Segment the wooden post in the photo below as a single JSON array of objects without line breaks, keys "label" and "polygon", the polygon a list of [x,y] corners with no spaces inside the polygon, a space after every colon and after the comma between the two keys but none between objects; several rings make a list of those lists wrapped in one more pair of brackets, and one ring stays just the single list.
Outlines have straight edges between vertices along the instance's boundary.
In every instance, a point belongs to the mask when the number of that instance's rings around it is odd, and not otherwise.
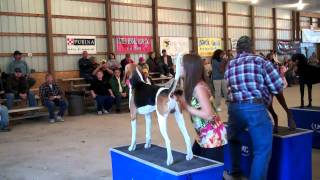
[{"label": "wooden post", "polygon": [[296,20],[296,12],[294,11],[292,11],[292,38],[291,38],[294,42],[297,38],[296,37],[296,23],[297,25]]},{"label": "wooden post", "polygon": [[107,47],[108,53],[113,52],[113,40],[112,35],[113,37],[112,32],[112,25],[111,8],[111,0],[105,0],[105,9],[106,21],[106,25],[107,41]]},{"label": "wooden post", "polygon": [[197,33],[197,28],[196,23],[197,25],[196,18],[196,0],[191,0],[191,18],[192,34],[192,50],[197,54],[198,54],[198,50]]},{"label": "wooden post", "polygon": [[273,49],[275,50],[277,46],[277,19],[276,8],[272,8],[272,12],[273,28]]},{"label": "wooden post", "polygon": [[256,44],[255,29],[255,15],[254,17],[255,13],[254,15],[255,7],[251,5],[250,6],[250,20],[251,30],[250,28],[251,32],[251,37],[253,45],[253,52],[255,52],[256,48]]},{"label": "wooden post", "polygon": [[297,12],[296,15],[296,34],[297,40],[300,40],[301,38],[301,32],[300,34],[301,29],[300,14],[300,12]]},{"label": "wooden post", "polygon": [[223,36],[224,40],[223,38],[224,44],[224,50],[228,50],[228,43],[229,39],[228,35],[229,37],[228,32],[228,11],[227,13],[228,6],[227,2],[223,2]]},{"label": "wooden post", "polygon": [[153,37],[153,51],[156,53],[156,57],[160,57],[160,42],[158,30],[158,0],[152,0],[152,21]]},{"label": "wooden post", "polygon": [[310,25],[310,29],[313,24],[313,18],[311,17],[309,17]]},{"label": "wooden post", "polygon": [[48,72],[50,73],[55,77],[54,57],[53,46],[52,26],[52,21],[51,4],[51,0],[46,0],[44,1],[45,17],[46,35],[47,53],[47,58]]}]

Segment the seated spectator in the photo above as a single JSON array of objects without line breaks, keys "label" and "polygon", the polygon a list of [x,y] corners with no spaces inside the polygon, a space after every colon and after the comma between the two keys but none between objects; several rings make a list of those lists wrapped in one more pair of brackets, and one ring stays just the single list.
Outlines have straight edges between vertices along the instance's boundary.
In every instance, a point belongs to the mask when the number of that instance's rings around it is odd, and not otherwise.
[{"label": "seated spectator", "polygon": [[116,59],[116,57],[114,53],[109,53],[108,57],[108,61],[107,64],[108,62],[108,66],[111,70],[120,69],[121,69],[121,65]]},{"label": "seated spectator", "polygon": [[173,77],[174,73],[174,66],[171,56],[167,55],[167,53],[165,49],[162,50],[162,55],[160,59],[160,62],[166,76]]},{"label": "seated spectator", "polygon": [[23,77],[24,75],[27,80],[30,88],[31,87],[36,83],[36,81],[35,79],[31,77],[31,72],[26,61],[22,60],[22,53],[20,51],[16,50],[13,54],[13,61],[12,61],[8,64],[7,71],[8,74],[11,75],[15,73],[14,71],[17,67],[18,68],[21,70]]},{"label": "seated spectator", "polygon": [[34,93],[32,93],[29,89],[28,83],[25,77],[24,77],[20,68],[16,68],[14,71],[15,73],[8,78],[5,89],[5,96],[7,100],[6,103],[8,104],[6,105],[9,110],[12,109],[14,103],[14,99],[20,99],[27,100],[29,104],[30,107],[34,107],[38,105],[37,104]]},{"label": "seated spectator", "polygon": [[130,54],[126,54],[125,57],[126,58],[121,61],[121,67],[123,72],[125,70],[125,66],[128,64],[133,63],[135,62],[131,59],[131,55]]},{"label": "seated spectator", "polygon": [[93,71],[92,75],[95,76],[96,76],[96,75],[98,71],[102,71],[104,76],[103,75],[104,81],[109,82],[110,78],[113,76],[113,72],[109,67],[106,60],[102,60],[99,66]]},{"label": "seated spectator", "polygon": [[150,54],[149,52],[149,57],[147,61],[146,60],[147,65],[148,63],[149,71],[155,73],[160,73],[160,77],[165,77],[164,74],[164,70],[163,70],[159,60],[156,57],[156,56],[155,52],[151,52]]},{"label": "seated spectator", "polygon": [[121,76],[121,71],[120,69],[116,69],[115,68],[113,77],[111,78],[109,82],[111,86],[113,94],[114,94],[115,98],[116,108],[116,112],[119,113],[120,113],[121,102],[123,98],[128,98],[128,86],[127,88],[126,84],[122,83]]},{"label": "seated spectator", "polygon": [[92,81],[91,86],[90,88],[92,97],[96,100],[97,107],[97,111],[98,115],[102,115],[103,113],[107,114],[109,113],[113,103],[115,97],[112,91],[112,89],[109,83],[110,82],[104,81],[103,75],[104,77],[104,73],[102,71],[98,71],[96,74],[96,79]]},{"label": "seated spectator", "polygon": [[6,106],[0,105],[0,132],[7,132],[11,130],[9,127],[9,119],[8,110]]},{"label": "seated spectator", "polygon": [[98,64],[96,57],[92,56],[88,59],[91,61],[93,69],[95,69],[99,66],[99,62]]},{"label": "seated spectator", "polygon": [[[49,112],[49,122],[51,123],[60,122],[64,122],[63,117],[67,107],[67,103],[66,102],[63,98],[63,92],[59,86],[58,86],[54,80],[52,75],[50,74],[46,74],[45,78],[45,82],[40,86],[39,91],[40,97],[43,105],[47,107]],[[55,106],[59,107],[59,111],[58,113],[56,117],[55,115]]]},{"label": "seated spectator", "polygon": [[94,67],[92,63],[88,58],[88,53],[87,51],[83,51],[82,56],[82,57],[83,58],[79,59],[78,64],[79,65],[80,77],[83,78],[89,83],[93,80],[94,76],[93,77],[92,73],[94,69]]},{"label": "seated spectator", "polygon": [[149,72],[149,67],[147,63],[146,63],[144,58],[142,57],[140,57],[139,60],[138,66],[143,69],[145,68],[148,69]]}]

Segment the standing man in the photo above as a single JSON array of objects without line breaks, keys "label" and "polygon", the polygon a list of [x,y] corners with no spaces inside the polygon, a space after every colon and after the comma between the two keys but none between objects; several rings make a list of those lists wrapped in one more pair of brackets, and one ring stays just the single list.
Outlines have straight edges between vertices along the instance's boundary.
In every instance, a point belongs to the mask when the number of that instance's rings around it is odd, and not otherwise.
[{"label": "standing man", "polygon": [[[225,78],[227,81],[229,93],[229,98],[230,102],[229,107],[228,137],[230,145],[231,151],[232,166],[231,175],[236,176],[241,175],[240,170],[240,165],[241,145],[238,138],[241,133],[248,129],[253,145],[253,153],[254,155],[251,168],[250,180],[265,180],[267,176],[268,168],[272,150],[272,125],[265,102],[270,102],[271,94],[275,95],[281,104],[286,102],[282,94],[283,88],[283,83],[277,69],[275,69],[272,63],[263,59],[262,57],[253,54],[253,44],[250,38],[245,35],[238,40],[237,47],[237,51],[238,55],[235,59],[231,60],[227,67],[225,74]],[[288,119],[292,119],[289,110],[287,113]]]},{"label": "standing man", "polygon": [[129,54],[125,54],[125,59],[121,60],[121,66],[123,73],[125,70],[125,66],[128,64],[134,63],[135,62],[131,59],[131,55]]},{"label": "standing man", "polygon": [[8,132],[12,129],[9,128],[9,119],[8,110],[6,106],[0,105],[0,132]]},{"label": "standing man", "polygon": [[173,77],[174,73],[174,65],[172,59],[172,57],[168,55],[167,54],[166,50],[164,48],[162,51],[162,55],[160,59],[160,62],[164,70],[165,74],[166,75],[170,77]]},{"label": "standing man", "polygon": [[83,51],[82,56],[82,57],[83,58],[79,59],[78,64],[79,65],[80,77],[85,79],[86,81],[90,83],[94,78],[94,76],[92,74],[93,70],[94,72],[94,67],[92,61],[91,62],[88,58],[88,53],[87,51]]},{"label": "standing man", "polygon": [[[55,82],[52,75],[50,74],[46,74],[45,78],[45,82],[40,86],[39,91],[40,97],[43,104],[48,108],[49,114],[49,122],[51,123],[60,122],[64,122],[63,117],[67,107],[67,103],[66,102],[63,98],[63,93],[61,89]],[[59,111],[57,115],[56,117],[54,112],[55,106],[59,107]]]}]

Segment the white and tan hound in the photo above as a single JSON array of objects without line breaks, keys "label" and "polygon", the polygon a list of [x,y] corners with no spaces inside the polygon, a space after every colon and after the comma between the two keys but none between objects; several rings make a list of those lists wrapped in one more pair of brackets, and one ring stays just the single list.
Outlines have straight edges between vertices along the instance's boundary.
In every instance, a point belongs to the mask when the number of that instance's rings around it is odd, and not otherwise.
[{"label": "white and tan hound", "polygon": [[[184,138],[186,146],[186,160],[191,160],[193,157],[192,148],[189,135],[185,126],[184,118],[177,102],[173,97],[173,93],[176,89],[177,83],[180,77],[180,70],[182,57],[180,54],[177,58],[176,67],[176,73],[175,77],[172,81],[170,88],[162,87],[158,89],[155,95],[155,105],[147,105],[137,108],[134,101],[135,90],[129,85],[129,106],[131,118],[131,123],[132,133],[131,144],[128,149],[130,151],[134,151],[136,147],[136,124],[137,114],[145,115],[146,127],[146,142],[144,147],[147,149],[151,147],[151,120],[152,112],[156,111],[157,114],[160,131],[165,141],[167,152],[167,160],[166,162],[168,166],[173,163],[173,159],[170,141],[167,131],[167,121],[169,114],[173,114],[175,118],[179,128]],[[140,81],[144,82],[140,71],[137,65],[133,64],[128,64],[125,69],[125,79],[132,79],[133,73],[137,73],[139,75]],[[148,86],[151,88],[153,86]]]}]

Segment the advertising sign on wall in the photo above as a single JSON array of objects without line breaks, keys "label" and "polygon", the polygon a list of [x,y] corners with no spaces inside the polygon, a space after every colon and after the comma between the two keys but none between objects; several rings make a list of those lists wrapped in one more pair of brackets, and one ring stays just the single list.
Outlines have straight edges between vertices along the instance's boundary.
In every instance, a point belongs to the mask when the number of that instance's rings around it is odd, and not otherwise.
[{"label": "advertising sign on wall", "polygon": [[300,53],[300,42],[298,41],[278,41],[277,44],[277,53],[281,55],[290,55],[298,53]]},{"label": "advertising sign on wall", "polygon": [[67,35],[66,38],[67,50],[67,54],[82,54],[83,51],[88,51],[89,54],[96,54],[96,37],[94,36],[73,36]]},{"label": "advertising sign on wall", "polygon": [[214,51],[218,49],[222,49],[222,40],[219,38],[198,38],[198,52],[200,56],[207,57],[212,56]]},{"label": "advertising sign on wall", "polygon": [[119,53],[148,53],[152,51],[152,36],[116,36],[115,38],[115,42],[116,52]]},{"label": "advertising sign on wall", "polygon": [[302,42],[311,43],[320,43],[320,32],[319,30],[303,29],[302,32]]},{"label": "advertising sign on wall", "polygon": [[189,53],[189,38],[185,37],[160,37],[160,52],[162,49],[166,49],[168,55],[174,56],[178,53],[186,54]]}]

